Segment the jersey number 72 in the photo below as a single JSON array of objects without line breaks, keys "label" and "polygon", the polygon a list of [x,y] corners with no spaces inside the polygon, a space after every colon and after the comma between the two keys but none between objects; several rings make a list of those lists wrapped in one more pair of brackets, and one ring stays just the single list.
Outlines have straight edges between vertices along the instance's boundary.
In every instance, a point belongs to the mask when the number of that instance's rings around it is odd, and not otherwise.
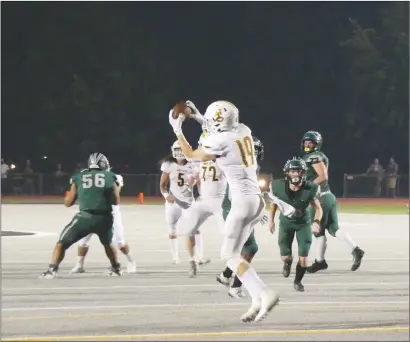
[{"label": "jersey number 72", "polygon": [[254,149],[253,145],[252,140],[249,136],[245,136],[243,139],[235,141],[239,149],[239,150],[243,164],[247,167],[250,165],[254,165],[255,162]]}]

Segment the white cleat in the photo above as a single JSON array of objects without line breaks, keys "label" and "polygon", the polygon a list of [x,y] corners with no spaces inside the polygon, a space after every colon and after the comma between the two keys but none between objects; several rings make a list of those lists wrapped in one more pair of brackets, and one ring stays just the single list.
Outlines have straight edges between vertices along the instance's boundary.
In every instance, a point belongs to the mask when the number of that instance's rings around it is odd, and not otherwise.
[{"label": "white cleat", "polygon": [[262,305],[260,300],[254,300],[253,298],[252,303],[252,305],[251,306],[246,313],[241,316],[241,320],[244,322],[253,322],[255,318],[258,314],[261,309],[261,307]]},{"label": "white cleat", "polygon": [[135,262],[128,262],[127,265],[127,273],[132,274],[137,273],[136,264]]},{"label": "white cleat", "polygon": [[242,289],[242,287],[238,287],[234,288],[231,287],[228,292],[228,295],[233,298],[238,299],[242,299],[247,297]]},{"label": "white cleat", "polygon": [[175,265],[180,263],[180,259],[178,258],[175,259],[174,258],[172,263]]},{"label": "white cleat", "polygon": [[70,272],[71,274],[78,273],[84,273],[85,271],[84,267],[78,265],[74,267]]},{"label": "white cleat", "polygon": [[201,266],[203,266],[208,264],[212,261],[209,259],[202,259],[198,261],[198,265]]},{"label": "white cleat", "polygon": [[230,283],[230,279],[225,277],[222,272],[221,274],[216,277],[218,278],[216,278],[218,282],[225,286],[229,287]]},{"label": "white cleat", "polygon": [[279,295],[275,292],[272,290],[266,290],[261,296],[261,304],[262,302],[261,308],[254,320],[254,322],[260,322],[264,320],[268,315],[273,308],[279,303]]},{"label": "white cleat", "polygon": [[48,280],[53,279],[56,277],[57,273],[58,272],[54,271],[47,270],[38,277],[40,279],[44,279]]}]

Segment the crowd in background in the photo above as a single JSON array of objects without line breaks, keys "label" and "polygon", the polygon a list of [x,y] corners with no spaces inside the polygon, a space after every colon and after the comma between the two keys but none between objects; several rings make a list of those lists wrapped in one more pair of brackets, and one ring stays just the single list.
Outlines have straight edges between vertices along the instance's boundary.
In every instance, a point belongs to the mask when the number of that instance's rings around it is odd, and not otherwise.
[{"label": "crowd in background", "polygon": [[[26,160],[24,168],[17,168],[14,164],[8,163],[2,157],[1,162],[1,195],[37,195],[41,192],[39,186],[46,186],[47,190],[47,194],[63,194],[66,190],[69,183],[69,178],[73,172],[80,172],[85,166],[83,163],[77,162],[74,167],[65,169],[61,163],[57,164],[53,172],[43,172],[34,170],[32,164],[31,160]],[[366,171],[362,176],[365,177],[370,177],[375,179],[375,184],[373,194],[374,197],[395,197],[398,183],[399,172],[399,167],[392,156],[386,167],[383,167],[378,158],[375,158]],[[42,173],[44,184],[40,184],[38,173]]]}]

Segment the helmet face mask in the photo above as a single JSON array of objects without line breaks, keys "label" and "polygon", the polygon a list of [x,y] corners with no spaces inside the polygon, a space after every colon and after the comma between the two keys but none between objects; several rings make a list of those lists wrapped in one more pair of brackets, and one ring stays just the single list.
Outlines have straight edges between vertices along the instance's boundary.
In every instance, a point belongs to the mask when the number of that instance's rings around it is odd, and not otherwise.
[{"label": "helmet face mask", "polygon": [[183,153],[178,141],[175,141],[171,148],[173,158],[178,159],[176,160],[181,160],[186,159],[185,155]]},{"label": "helmet face mask", "polygon": [[305,180],[306,176],[307,167],[306,162],[302,159],[294,157],[292,160],[288,160],[284,167],[285,179],[291,184],[295,185],[299,185]]},{"label": "helmet face mask", "polygon": [[257,161],[259,161],[263,160],[264,156],[264,146],[263,144],[257,137],[253,136],[254,148],[255,157]]}]

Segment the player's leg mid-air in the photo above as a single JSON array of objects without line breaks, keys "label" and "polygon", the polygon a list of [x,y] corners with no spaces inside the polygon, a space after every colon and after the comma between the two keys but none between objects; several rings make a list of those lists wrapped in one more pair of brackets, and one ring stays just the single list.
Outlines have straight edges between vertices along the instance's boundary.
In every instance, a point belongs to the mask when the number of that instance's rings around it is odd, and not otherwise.
[{"label": "player's leg mid-air", "polygon": [[217,101],[208,106],[204,118],[210,133],[204,140],[201,148],[193,150],[186,140],[182,132],[182,126],[185,116],[181,114],[177,116],[169,115],[169,121],[177,137],[184,155],[188,158],[196,160],[208,161],[213,160],[225,175],[230,188],[232,206],[225,223],[224,230],[224,239],[221,250],[221,256],[228,266],[239,278],[252,299],[251,307],[240,319],[245,322],[255,322],[262,321],[279,302],[279,297],[277,293],[269,288],[260,278],[253,267],[241,255],[242,248],[249,237],[254,227],[261,219],[265,212],[265,203],[261,195],[257,175],[257,167],[251,131],[247,126],[239,123],[239,111],[233,104],[226,101]]},{"label": "player's leg mid-air", "polygon": [[353,257],[353,262],[351,268],[352,271],[356,271],[360,267],[362,259],[365,253],[353,240],[348,232],[340,228],[338,223],[337,202],[335,196],[331,191],[328,182],[328,176],[329,160],[321,149],[323,142],[321,134],[315,131],[308,131],[303,135],[301,147],[305,154],[303,158],[306,162],[308,168],[307,173],[307,180],[314,182],[320,185],[319,192],[319,198],[323,211],[323,216],[320,225],[321,228],[319,233],[315,234],[317,246],[317,250],[315,262],[306,270],[310,273],[314,273],[320,270],[328,269],[328,265],[325,259],[325,255],[327,244],[326,229],[329,234],[345,244],[349,249]]},{"label": "player's leg mid-air", "polygon": [[[236,275],[233,278],[233,271],[227,266],[224,271],[220,273],[217,277],[217,281],[223,285],[227,286],[229,288],[228,293],[229,296],[235,298],[244,298],[245,296],[242,290],[242,283]],[[255,234],[254,230],[253,230],[244,245],[241,252],[241,256],[249,263],[250,263],[258,251],[258,245],[255,238]],[[259,162],[263,160],[264,152],[264,147],[261,141],[257,137],[253,136],[254,149],[256,161]],[[231,209],[231,203],[229,191],[229,184],[226,188],[226,192],[222,204],[223,214],[223,218],[225,221]],[[266,215],[261,219],[261,223],[264,224],[267,222],[267,217]],[[260,167],[257,168],[259,174]]]},{"label": "player's leg mid-air", "polygon": [[[115,174],[110,171],[108,159],[102,153],[92,153],[88,160],[88,168],[80,172],[73,175],[70,181],[71,185],[70,191],[64,200],[66,206],[69,207],[73,205],[78,197],[80,211],[74,217],[70,223],[64,228],[54,249],[49,267],[40,277],[44,279],[51,279],[56,276],[60,264],[64,258],[66,250],[75,243],[90,234],[97,234],[111,264],[109,275],[121,275],[122,271],[117,259],[117,251],[112,243],[113,235],[113,206],[119,206],[120,194],[119,188],[115,182]],[[111,191],[112,195],[107,196]]]},{"label": "player's leg mid-air", "polygon": [[[180,263],[178,243],[178,223],[185,211],[190,208],[194,200],[192,191],[193,185],[189,182],[193,168],[192,163],[187,161],[179,145],[178,141],[175,141],[171,148],[172,154],[162,159],[161,169],[162,173],[160,181],[160,190],[165,200],[165,217],[168,228],[169,244],[172,257],[172,262],[175,264]],[[201,249],[203,245],[201,234],[195,234],[195,240],[196,249],[199,256],[199,262],[203,262],[203,252]],[[167,188],[169,184],[169,191]]]},{"label": "player's leg mid-air", "polygon": [[[127,273],[136,273],[136,264],[132,257],[130,250],[129,244],[125,241],[124,236],[124,229],[120,207],[113,205],[113,242],[126,258],[127,260]],[[85,271],[84,265],[85,257],[89,250],[89,243],[93,234],[89,234],[78,242],[77,262],[75,266],[71,271],[71,273],[84,273]],[[123,178],[121,175],[116,175],[116,183],[121,190],[124,185]]]},{"label": "player's leg mid-air", "polygon": [[[281,258],[284,263],[282,273],[285,278],[289,277],[293,260],[292,251],[292,247],[295,234],[297,239],[298,249],[298,255],[299,259],[296,268],[296,272],[294,280],[294,289],[303,293],[304,287],[301,282],[306,271],[307,267],[308,256],[312,240],[312,231],[316,234],[319,230],[319,224],[322,217],[322,209],[319,201],[317,197],[319,185],[305,180],[307,166],[303,159],[295,158],[287,161],[283,170],[285,175],[285,179],[280,179],[272,181],[272,192],[275,196],[289,204],[295,208],[295,212],[291,217],[287,217],[281,213],[279,219],[279,232],[278,241]],[[269,228],[272,235],[275,231],[275,225],[274,220],[277,208],[275,204],[272,206],[269,224]],[[314,211],[314,215],[312,218],[308,208],[310,204]],[[313,226],[311,224],[313,218]]]}]

